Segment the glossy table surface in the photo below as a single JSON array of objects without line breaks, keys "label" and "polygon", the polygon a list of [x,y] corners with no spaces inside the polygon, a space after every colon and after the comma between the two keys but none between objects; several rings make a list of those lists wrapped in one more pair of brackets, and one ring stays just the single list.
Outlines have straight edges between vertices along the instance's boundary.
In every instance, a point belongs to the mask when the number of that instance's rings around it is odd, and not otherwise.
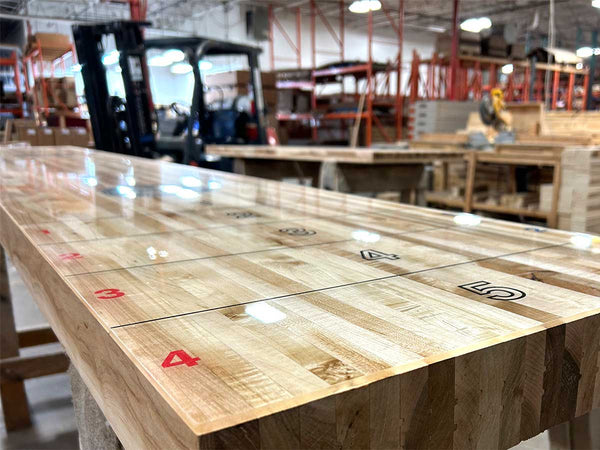
[{"label": "glossy table surface", "polygon": [[[90,361],[104,353],[101,348],[88,355],[79,348],[78,341],[85,342],[88,327],[97,327],[107,348],[123,353],[119,360],[150,397],[160,399],[164,421],[180,422],[196,436],[205,435],[466,354],[586,318],[596,318],[600,310],[600,239],[590,236],[393,203],[179,165],[69,147],[0,148],[0,240],[33,290],[41,293],[40,305],[86,381],[94,385],[96,372],[122,370],[109,360],[101,370]],[[132,399],[105,400],[107,386],[91,389],[122,440],[132,445],[158,446],[156,440],[127,436],[127,419],[112,410]],[[600,387],[593,374],[590,403],[600,402]],[[129,383],[123,374],[111,378],[116,385]],[[80,312],[71,322],[64,322],[72,307]],[[52,285],[42,273],[56,274]],[[131,430],[145,429],[138,422]]]}]

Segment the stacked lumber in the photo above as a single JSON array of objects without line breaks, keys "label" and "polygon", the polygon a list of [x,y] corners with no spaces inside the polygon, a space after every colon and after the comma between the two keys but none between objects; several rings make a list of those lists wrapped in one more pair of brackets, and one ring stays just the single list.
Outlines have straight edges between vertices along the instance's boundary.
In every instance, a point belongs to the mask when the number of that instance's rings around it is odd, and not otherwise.
[{"label": "stacked lumber", "polygon": [[465,128],[469,114],[478,110],[479,106],[479,102],[475,101],[457,101],[436,100],[432,101],[418,101],[409,107],[409,139],[418,139],[422,133],[455,133],[457,130]]},{"label": "stacked lumber", "polygon": [[600,233],[600,147],[586,148],[582,147],[566,148],[562,155],[562,180],[559,201],[559,228],[572,231],[596,233]]},{"label": "stacked lumber", "polygon": [[592,144],[596,145],[600,144],[600,112],[596,111],[581,111],[577,112],[571,111],[551,111],[543,114],[541,134],[548,135],[559,136],[563,138],[585,138],[589,141],[585,144]]}]

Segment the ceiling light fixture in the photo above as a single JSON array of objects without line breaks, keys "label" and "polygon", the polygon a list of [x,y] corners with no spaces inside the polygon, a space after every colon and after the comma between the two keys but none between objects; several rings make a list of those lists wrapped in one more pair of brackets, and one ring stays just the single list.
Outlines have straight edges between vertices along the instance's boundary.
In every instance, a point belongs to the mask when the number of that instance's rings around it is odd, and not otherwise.
[{"label": "ceiling light fixture", "polygon": [[460,24],[460,28],[465,31],[476,33],[478,33],[485,29],[491,28],[492,24],[491,20],[487,17],[480,17],[478,18],[473,18],[467,19]]},{"label": "ceiling light fixture", "polygon": [[118,63],[120,54],[118,50],[114,50],[102,56],[102,64],[106,66]]},{"label": "ceiling light fixture", "polygon": [[592,7],[599,8],[600,8],[600,0],[592,0],[592,4],[591,2]]},{"label": "ceiling light fixture", "polygon": [[502,73],[507,75],[513,73],[514,68],[513,64],[507,64],[503,66],[502,65],[501,71]]},{"label": "ceiling light fixture", "polygon": [[184,60],[185,56],[184,52],[178,49],[169,49],[163,53],[163,57],[174,63],[176,62],[180,62]]},{"label": "ceiling light fixture", "polygon": [[168,66],[172,64],[172,61],[164,55],[158,55],[151,57],[148,61],[148,65],[152,67],[164,67]]},{"label": "ceiling light fixture", "polygon": [[350,12],[355,13],[362,14],[367,13],[371,11],[376,11],[381,9],[381,2],[378,0],[355,0],[349,7]]},{"label": "ceiling light fixture", "polygon": [[577,49],[576,53],[578,57],[583,58],[587,58],[593,55],[594,53],[594,49],[586,46],[587,47],[582,47],[578,49]]}]

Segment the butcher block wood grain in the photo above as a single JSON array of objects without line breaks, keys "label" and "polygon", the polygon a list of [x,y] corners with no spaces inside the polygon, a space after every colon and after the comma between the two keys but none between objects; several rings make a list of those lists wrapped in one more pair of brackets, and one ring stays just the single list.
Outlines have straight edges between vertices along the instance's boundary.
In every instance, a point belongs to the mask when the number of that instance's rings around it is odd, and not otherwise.
[{"label": "butcher block wood grain", "polygon": [[71,147],[0,148],[0,241],[126,449],[173,449],[374,449],[507,448],[552,426],[600,407],[600,245],[598,237],[422,208],[184,166]]}]

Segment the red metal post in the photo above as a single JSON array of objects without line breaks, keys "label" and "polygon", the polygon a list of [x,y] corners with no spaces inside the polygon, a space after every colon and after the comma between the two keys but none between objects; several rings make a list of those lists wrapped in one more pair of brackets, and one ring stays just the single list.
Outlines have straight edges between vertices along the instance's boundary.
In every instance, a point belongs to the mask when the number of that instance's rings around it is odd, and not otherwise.
[{"label": "red metal post", "polygon": [[490,64],[489,73],[489,84],[490,89],[492,89],[496,86],[497,80],[497,68],[496,64]]},{"label": "red metal post", "polygon": [[569,81],[567,95],[567,100],[566,102],[567,110],[571,111],[572,109],[573,92],[574,90],[575,74],[570,72],[569,77]]},{"label": "red metal post", "polygon": [[557,69],[554,73],[552,96],[551,109],[554,110],[556,109],[557,105],[559,87],[560,77],[560,73]]},{"label": "red metal post", "polygon": [[310,5],[311,27],[311,37],[312,65],[312,69],[316,71],[316,17],[315,4],[315,0],[310,0]]},{"label": "red metal post", "polygon": [[398,12],[399,16],[398,23],[398,45],[397,68],[396,99],[395,103],[396,115],[396,140],[402,140],[403,136],[403,98],[401,90],[402,68],[403,40],[404,12],[404,0],[399,0]]},{"label": "red metal post", "polygon": [[[21,109],[21,113],[23,110],[23,96],[22,96],[20,80],[21,73],[19,65],[19,61],[17,57],[17,51],[13,51],[14,65],[14,80],[16,91],[17,101]],[[22,117],[22,112],[21,115]]]},{"label": "red metal post", "polygon": [[587,106],[587,96],[586,94],[588,90],[589,84],[589,74],[585,74],[584,76],[583,91],[583,98],[581,111],[585,111]]},{"label": "red metal post", "polygon": [[458,57],[459,43],[458,11],[459,5],[459,0],[453,0],[453,8],[452,31],[452,45],[451,49],[450,72],[450,100],[457,100],[457,83],[459,63]]}]

